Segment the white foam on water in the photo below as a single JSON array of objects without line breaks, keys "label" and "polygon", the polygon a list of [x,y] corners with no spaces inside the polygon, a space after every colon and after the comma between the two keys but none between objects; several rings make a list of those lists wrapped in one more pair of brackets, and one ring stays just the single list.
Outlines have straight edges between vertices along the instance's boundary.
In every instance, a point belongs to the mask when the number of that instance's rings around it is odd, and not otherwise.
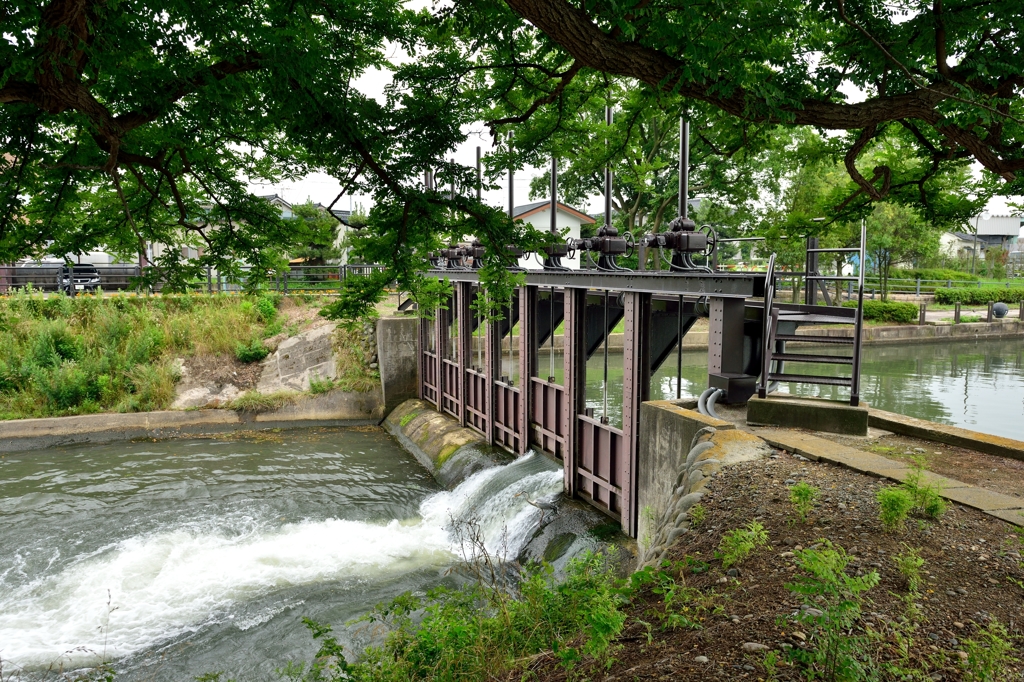
[{"label": "white foam on water", "polygon": [[12,588],[0,582],[0,658],[27,668],[46,667],[59,659],[66,665],[88,665],[104,655],[108,661],[142,650],[215,622],[232,619],[232,607],[282,588],[340,580],[387,581],[390,577],[423,567],[448,565],[459,552],[448,532],[451,518],[478,520],[489,551],[515,555],[537,524],[540,512],[515,494],[523,489],[535,498],[560,490],[562,474],[545,469],[533,454],[509,465],[480,471],[451,491],[434,494],[421,503],[421,518],[380,524],[334,519],[300,522],[272,528],[249,523],[243,532],[225,529],[225,519],[212,519],[199,526],[169,528],[148,535],[131,537],[77,559],[59,572]]}]

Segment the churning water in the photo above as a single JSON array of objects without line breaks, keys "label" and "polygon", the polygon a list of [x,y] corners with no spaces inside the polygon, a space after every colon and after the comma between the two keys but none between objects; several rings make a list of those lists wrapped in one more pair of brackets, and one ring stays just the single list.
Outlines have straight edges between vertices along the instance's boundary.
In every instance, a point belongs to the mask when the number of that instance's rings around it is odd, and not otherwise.
[{"label": "churning water", "polygon": [[[324,432],[283,432],[273,440],[191,440],[112,445],[7,455],[0,462],[0,652],[6,673],[18,665],[31,672],[53,666],[78,667],[113,660],[120,679],[189,679],[204,672],[221,671],[240,679],[275,679],[274,670],[290,660],[308,660],[315,647],[300,623],[303,615],[338,626],[402,591],[419,592],[450,579],[444,575],[463,550],[450,531],[451,520],[476,520],[491,552],[516,554],[538,522],[538,511],[514,494],[525,489],[535,498],[561,490],[561,474],[544,458],[532,456],[476,474],[450,492],[438,491],[426,471],[381,432],[334,430]],[[355,628],[338,628],[343,642],[360,649],[368,635]]]}]

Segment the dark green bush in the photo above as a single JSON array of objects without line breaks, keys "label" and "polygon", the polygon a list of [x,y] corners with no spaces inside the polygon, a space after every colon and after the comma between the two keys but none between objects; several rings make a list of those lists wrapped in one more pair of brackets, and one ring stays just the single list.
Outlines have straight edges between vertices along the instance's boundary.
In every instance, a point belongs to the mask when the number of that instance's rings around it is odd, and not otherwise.
[{"label": "dark green bush", "polygon": [[264,346],[261,340],[255,338],[247,344],[242,343],[237,345],[235,354],[237,359],[242,362],[247,363],[255,362],[263,360],[269,353],[269,349]]},{"label": "dark green bush", "polygon": [[1018,303],[1024,299],[1024,287],[1007,288],[1003,287],[985,287],[979,288],[966,287],[962,288],[951,288],[947,289],[941,288],[935,290],[935,302],[939,304],[951,304],[958,303],[972,305],[984,305],[991,301],[1010,303]]},{"label": "dark green bush", "polygon": [[[912,323],[917,321],[919,312],[917,304],[905,302],[870,300],[864,300],[863,315],[865,320],[871,320],[896,323]],[[848,301],[843,303],[843,307],[856,307],[856,301]]]},{"label": "dark green bush", "polygon": [[267,295],[261,295],[256,300],[254,305],[257,317],[265,324],[270,322],[277,316],[276,301]]}]

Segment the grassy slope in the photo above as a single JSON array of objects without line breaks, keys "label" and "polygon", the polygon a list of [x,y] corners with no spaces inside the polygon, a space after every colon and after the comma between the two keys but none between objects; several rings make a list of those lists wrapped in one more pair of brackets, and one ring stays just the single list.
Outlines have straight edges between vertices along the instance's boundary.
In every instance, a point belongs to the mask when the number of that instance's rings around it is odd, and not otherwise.
[{"label": "grassy slope", "polygon": [[130,296],[72,297],[19,294],[0,300],[0,417],[5,419],[91,413],[106,411],[130,412],[168,408],[174,397],[175,358],[199,354],[234,354],[239,343],[249,343],[280,331],[275,313],[267,314],[267,304],[232,296],[165,296],[149,298]]}]

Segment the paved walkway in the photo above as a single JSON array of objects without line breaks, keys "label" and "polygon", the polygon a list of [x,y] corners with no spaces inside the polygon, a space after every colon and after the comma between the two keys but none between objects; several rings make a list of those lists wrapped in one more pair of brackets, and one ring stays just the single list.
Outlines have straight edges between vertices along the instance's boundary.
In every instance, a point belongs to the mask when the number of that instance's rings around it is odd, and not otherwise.
[{"label": "paved walkway", "polygon": [[[758,429],[755,434],[773,446],[793,452],[814,461],[824,461],[840,465],[860,472],[901,482],[907,478],[912,469],[907,464],[833,442],[824,438],[801,432],[773,429]],[[974,508],[1015,525],[1024,527],[1024,499],[991,491],[926,471],[922,473],[926,482],[938,484],[943,497],[959,504]]]}]

